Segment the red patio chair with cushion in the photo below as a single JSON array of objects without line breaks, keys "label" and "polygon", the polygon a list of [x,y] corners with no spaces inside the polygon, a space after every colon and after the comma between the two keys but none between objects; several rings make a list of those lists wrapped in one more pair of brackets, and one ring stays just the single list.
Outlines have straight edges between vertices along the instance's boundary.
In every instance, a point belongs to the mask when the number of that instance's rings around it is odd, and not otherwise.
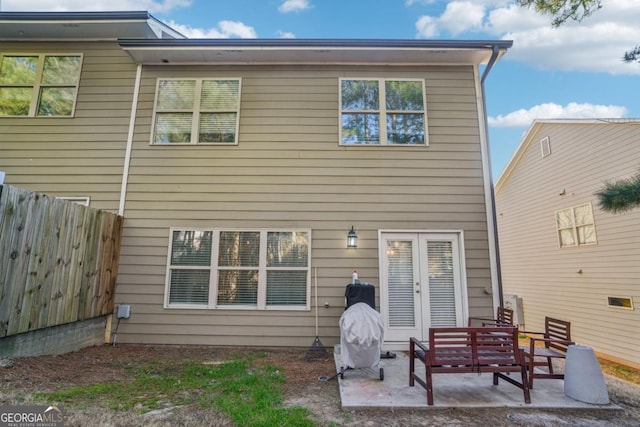
[{"label": "red patio chair with cushion", "polygon": [[[522,347],[529,372],[529,388],[533,388],[533,382],[534,378],[545,378],[564,379],[564,373],[555,372],[552,363],[552,359],[565,359],[568,346],[576,344],[571,340],[570,327],[570,322],[548,317],[545,317],[545,332],[534,332],[522,331],[522,333],[535,336],[530,337],[530,343],[529,347]],[[547,368],[547,372],[540,370],[534,371],[534,367],[543,366]]]}]

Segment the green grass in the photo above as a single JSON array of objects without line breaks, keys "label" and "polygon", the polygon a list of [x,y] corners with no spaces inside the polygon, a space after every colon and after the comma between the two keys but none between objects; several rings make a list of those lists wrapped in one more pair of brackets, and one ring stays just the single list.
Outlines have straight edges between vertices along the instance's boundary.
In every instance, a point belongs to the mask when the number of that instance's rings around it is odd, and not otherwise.
[{"label": "green grass", "polygon": [[314,426],[313,421],[309,419],[310,410],[300,407],[283,407],[282,392],[284,376],[280,368],[269,364],[263,365],[252,363],[251,358],[242,358],[215,365],[205,365],[200,363],[188,362],[178,366],[165,367],[158,365],[148,365],[136,368],[127,368],[131,376],[130,380],[73,387],[68,389],[36,394],[36,399],[76,407],[94,407],[97,401],[109,409],[143,413],[169,405],[173,406],[191,404],[199,408],[222,411],[239,426]]}]

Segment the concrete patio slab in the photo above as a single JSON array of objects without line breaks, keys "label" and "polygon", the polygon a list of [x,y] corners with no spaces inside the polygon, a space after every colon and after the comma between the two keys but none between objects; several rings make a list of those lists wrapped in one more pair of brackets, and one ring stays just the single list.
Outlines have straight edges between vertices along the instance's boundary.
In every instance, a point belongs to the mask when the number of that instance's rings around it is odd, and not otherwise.
[{"label": "concrete patio slab", "polygon": [[[344,371],[344,379],[338,378],[342,409],[403,408],[450,408],[501,407],[555,409],[565,408],[578,409],[621,409],[614,404],[596,405],[586,403],[566,397],[564,393],[564,382],[560,380],[540,380],[535,382],[531,394],[531,404],[525,404],[522,390],[504,381],[500,381],[498,386],[493,386],[491,374],[437,374],[433,375],[434,387],[434,406],[427,406],[426,391],[420,386],[409,387],[409,378],[408,374],[409,358],[404,352],[395,352],[396,359],[382,359],[378,368],[357,369]],[[339,352],[340,346],[334,347],[334,357],[337,373],[342,364]],[[384,369],[384,380],[380,381],[379,368]]]}]

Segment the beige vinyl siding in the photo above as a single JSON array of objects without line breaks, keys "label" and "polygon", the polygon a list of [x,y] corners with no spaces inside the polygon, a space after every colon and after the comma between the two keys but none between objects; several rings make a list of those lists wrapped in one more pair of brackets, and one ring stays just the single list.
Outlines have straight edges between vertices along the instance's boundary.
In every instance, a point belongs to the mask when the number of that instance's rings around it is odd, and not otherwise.
[{"label": "beige vinyl siding", "polygon": [[[118,332],[119,342],[178,343],[229,345],[310,346],[315,335],[313,278],[317,267],[319,312],[319,335],[326,346],[339,340],[338,320],[344,309],[344,291],[354,268],[358,269],[360,280],[374,283],[379,300],[378,230],[463,230],[471,313],[491,314],[491,298],[483,291],[491,286],[476,93],[472,67],[428,67],[424,68],[346,67],[200,67],[145,67],[143,71],[125,211],[126,218],[116,302],[132,305],[132,318],[121,322]],[[238,228],[246,230],[270,228],[311,228],[311,311],[251,310],[210,310],[163,309],[169,227]],[[339,77],[376,78],[425,78],[429,147],[363,147],[339,146]],[[238,146],[171,146],[149,145],[156,78],[242,78],[239,141]],[[353,224],[360,238],[356,249],[346,249],[346,234]]]},{"label": "beige vinyl siding", "polygon": [[0,117],[0,170],[6,171],[6,183],[57,196],[90,196],[92,207],[117,212],[120,194],[126,143],[135,80],[136,66],[128,55],[121,50],[116,42],[22,42],[18,43],[4,42],[0,48],[0,52],[33,53],[80,53],[84,54],[74,118],[18,118]]},{"label": "beige vinyl siding", "polygon": [[[590,346],[606,356],[640,366],[640,357],[636,344],[640,338],[640,289],[638,282],[640,275],[640,213],[637,209],[629,213],[614,215],[600,210],[594,193],[601,188],[604,181],[627,178],[637,172],[640,161],[640,124],[589,124],[585,123],[569,124],[542,123],[536,127],[530,143],[512,173],[498,183],[497,206],[501,262],[504,292],[516,294],[523,298],[527,330],[542,328],[544,315],[572,321],[572,336],[578,343]],[[598,244],[559,248],[554,215],[556,210],[577,206],[586,203],[592,203]],[[635,311],[607,307],[607,296],[631,297],[634,301]],[[551,155],[542,159],[538,141],[547,135],[551,139]],[[566,193],[560,196],[562,188]]]}]

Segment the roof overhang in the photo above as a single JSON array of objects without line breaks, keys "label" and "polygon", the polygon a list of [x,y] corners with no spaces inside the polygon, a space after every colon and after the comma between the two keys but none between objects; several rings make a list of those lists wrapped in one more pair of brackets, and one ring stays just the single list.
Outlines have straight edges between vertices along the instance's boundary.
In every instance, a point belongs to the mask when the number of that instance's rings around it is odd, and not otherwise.
[{"label": "roof overhang", "polygon": [[443,64],[450,65],[475,65],[488,63],[497,48],[499,59],[512,45],[512,41],[405,40],[327,39],[190,39],[156,40],[119,39],[122,48],[129,53],[136,63],[149,65],[158,64],[270,64],[275,65],[302,64],[409,65]]},{"label": "roof overhang", "polygon": [[0,40],[7,40],[101,40],[105,39],[112,40],[120,38],[163,39],[184,38],[184,36],[172,28],[159,21],[147,12],[134,12],[0,12]]}]

